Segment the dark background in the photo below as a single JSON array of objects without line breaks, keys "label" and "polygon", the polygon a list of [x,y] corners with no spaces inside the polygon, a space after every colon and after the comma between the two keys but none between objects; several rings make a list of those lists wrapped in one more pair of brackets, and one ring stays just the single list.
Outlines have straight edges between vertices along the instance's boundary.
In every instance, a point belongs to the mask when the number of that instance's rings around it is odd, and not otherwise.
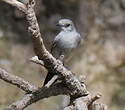
[{"label": "dark background", "polygon": [[[59,19],[64,18],[68,18],[72,20],[75,24],[83,39],[86,35],[87,37],[81,44],[79,48],[73,57],[68,64],[71,70],[78,76],[82,74],[86,75],[86,83],[88,89],[93,95],[100,91],[102,94],[101,102],[107,104],[111,110],[125,110],[125,0],[36,0],[37,4],[35,8],[36,13],[40,27],[42,35],[44,36],[44,42],[48,50],[50,49],[53,38],[59,31],[55,25]],[[29,62],[30,57],[34,56],[34,54],[31,41],[28,36],[27,28],[27,24],[23,13],[19,12],[16,8],[12,7],[9,5],[0,1],[0,67],[31,82],[37,86],[41,87],[43,83],[46,74],[46,70],[38,65]],[[6,83],[0,79],[0,110],[4,108],[9,104],[19,99],[25,93],[16,87]],[[30,106],[25,110],[60,110],[65,104],[65,100],[61,96],[57,96],[42,100]]]}]

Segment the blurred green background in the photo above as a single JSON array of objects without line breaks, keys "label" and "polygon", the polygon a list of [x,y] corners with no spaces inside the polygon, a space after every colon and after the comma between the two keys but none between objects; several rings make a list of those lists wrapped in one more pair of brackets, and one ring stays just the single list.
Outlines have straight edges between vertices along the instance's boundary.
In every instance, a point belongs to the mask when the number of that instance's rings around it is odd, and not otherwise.
[{"label": "blurred green background", "polygon": [[[101,92],[103,96],[100,100],[103,103],[107,104],[111,110],[125,110],[125,0],[36,0],[36,4],[35,9],[41,31],[44,37],[44,42],[48,50],[50,49],[53,38],[58,32],[58,31],[55,25],[57,21],[61,18],[68,18],[74,21],[78,31],[80,32],[82,37],[87,36],[87,37],[81,44],[79,48],[72,58],[68,64],[71,70],[78,76],[84,74],[86,77],[86,84],[88,89],[94,96],[97,92]],[[0,1],[0,67],[6,70],[31,82],[36,86],[41,87],[43,83],[44,79],[46,75],[46,70],[38,65],[29,62],[29,58],[35,55],[32,48],[32,44],[27,32],[27,26],[24,14],[19,11],[15,8],[7,4]],[[21,98],[25,93],[21,90],[16,87],[5,82],[0,79],[0,110],[2,110],[9,104]],[[26,108],[26,110],[61,110],[64,105],[65,101],[61,96],[57,96],[42,100]]]}]

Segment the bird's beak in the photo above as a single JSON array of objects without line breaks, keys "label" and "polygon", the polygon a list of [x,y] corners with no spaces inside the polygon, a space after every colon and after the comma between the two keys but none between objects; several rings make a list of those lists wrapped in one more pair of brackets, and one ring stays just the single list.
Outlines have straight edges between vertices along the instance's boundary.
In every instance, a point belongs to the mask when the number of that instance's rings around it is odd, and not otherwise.
[{"label": "bird's beak", "polygon": [[60,27],[60,24],[58,23],[57,22],[56,26]]}]

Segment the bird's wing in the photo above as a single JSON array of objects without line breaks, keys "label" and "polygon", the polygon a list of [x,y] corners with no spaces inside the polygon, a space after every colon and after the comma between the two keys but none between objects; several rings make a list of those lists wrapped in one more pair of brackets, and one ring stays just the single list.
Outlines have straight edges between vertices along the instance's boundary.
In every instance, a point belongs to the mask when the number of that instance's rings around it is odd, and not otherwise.
[{"label": "bird's wing", "polygon": [[57,44],[58,38],[59,35],[57,35],[54,39],[52,43],[51,49],[51,53],[52,53]]},{"label": "bird's wing", "polygon": [[52,53],[57,44],[54,40],[51,47],[51,53]]},{"label": "bird's wing", "polygon": [[59,57],[60,51],[59,47],[58,47],[61,36],[59,33],[54,39],[51,47],[51,54],[55,57],[57,57],[55,58]]},{"label": "bird's wing", "polygon": [[81,35],[78,33],[77,37],[78,35],[78,46],[80,44],[81,40]]}]

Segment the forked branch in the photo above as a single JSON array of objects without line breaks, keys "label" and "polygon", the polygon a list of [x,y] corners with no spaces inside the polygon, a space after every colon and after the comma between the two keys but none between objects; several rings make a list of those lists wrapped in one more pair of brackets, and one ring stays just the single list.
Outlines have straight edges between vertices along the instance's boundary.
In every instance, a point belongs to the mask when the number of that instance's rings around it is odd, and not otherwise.
[{"label": "forked branch", "polygon": [[[0,78],[7,82],[12,84],[15,85],[23,90],[27,93],[22,99],[8,106],[5,110],[22,110],[27,107],[27,106],[44,98],[47,98],[51,96],[56,96],[61,94],[70,95],[71,101],[69,106],[64,109],[65,110],[108,110],[103,107],[105,109],[102,109],[102,105],[99,105],[101,106],[95,108],[94,104],[95,100],[99,98],[98,96],[93,98],[87,90],[85,85],[84,82],[80,82],[72,73],[71,71],[64,67],[61,61],[54,58],[47,50],[44,45],[41,33],[40,32],[39,26],[37,21],[33,7],[35,5],[33,0],[29,0],[26,4],[24,4],[16,0],[1,0],[3,1],[13,6],[14,6],[25,13],[28,24],[28,31],[32,40],[35,53],[38,57],[39,60],[38,60],[34,62],[40,64],[43,66],[51,73],[51,72],[56,74],[59,76],[55,78],[61,78],[62,80],[62,82],[53,84],[51,86],[51,84],[47,87],[45,86],[39,89],[23,79],[19,77],[13,75],[9,73],[2,69],[0,69]],[[42,63],[38,61],[43,61],[43,63]]]}]

